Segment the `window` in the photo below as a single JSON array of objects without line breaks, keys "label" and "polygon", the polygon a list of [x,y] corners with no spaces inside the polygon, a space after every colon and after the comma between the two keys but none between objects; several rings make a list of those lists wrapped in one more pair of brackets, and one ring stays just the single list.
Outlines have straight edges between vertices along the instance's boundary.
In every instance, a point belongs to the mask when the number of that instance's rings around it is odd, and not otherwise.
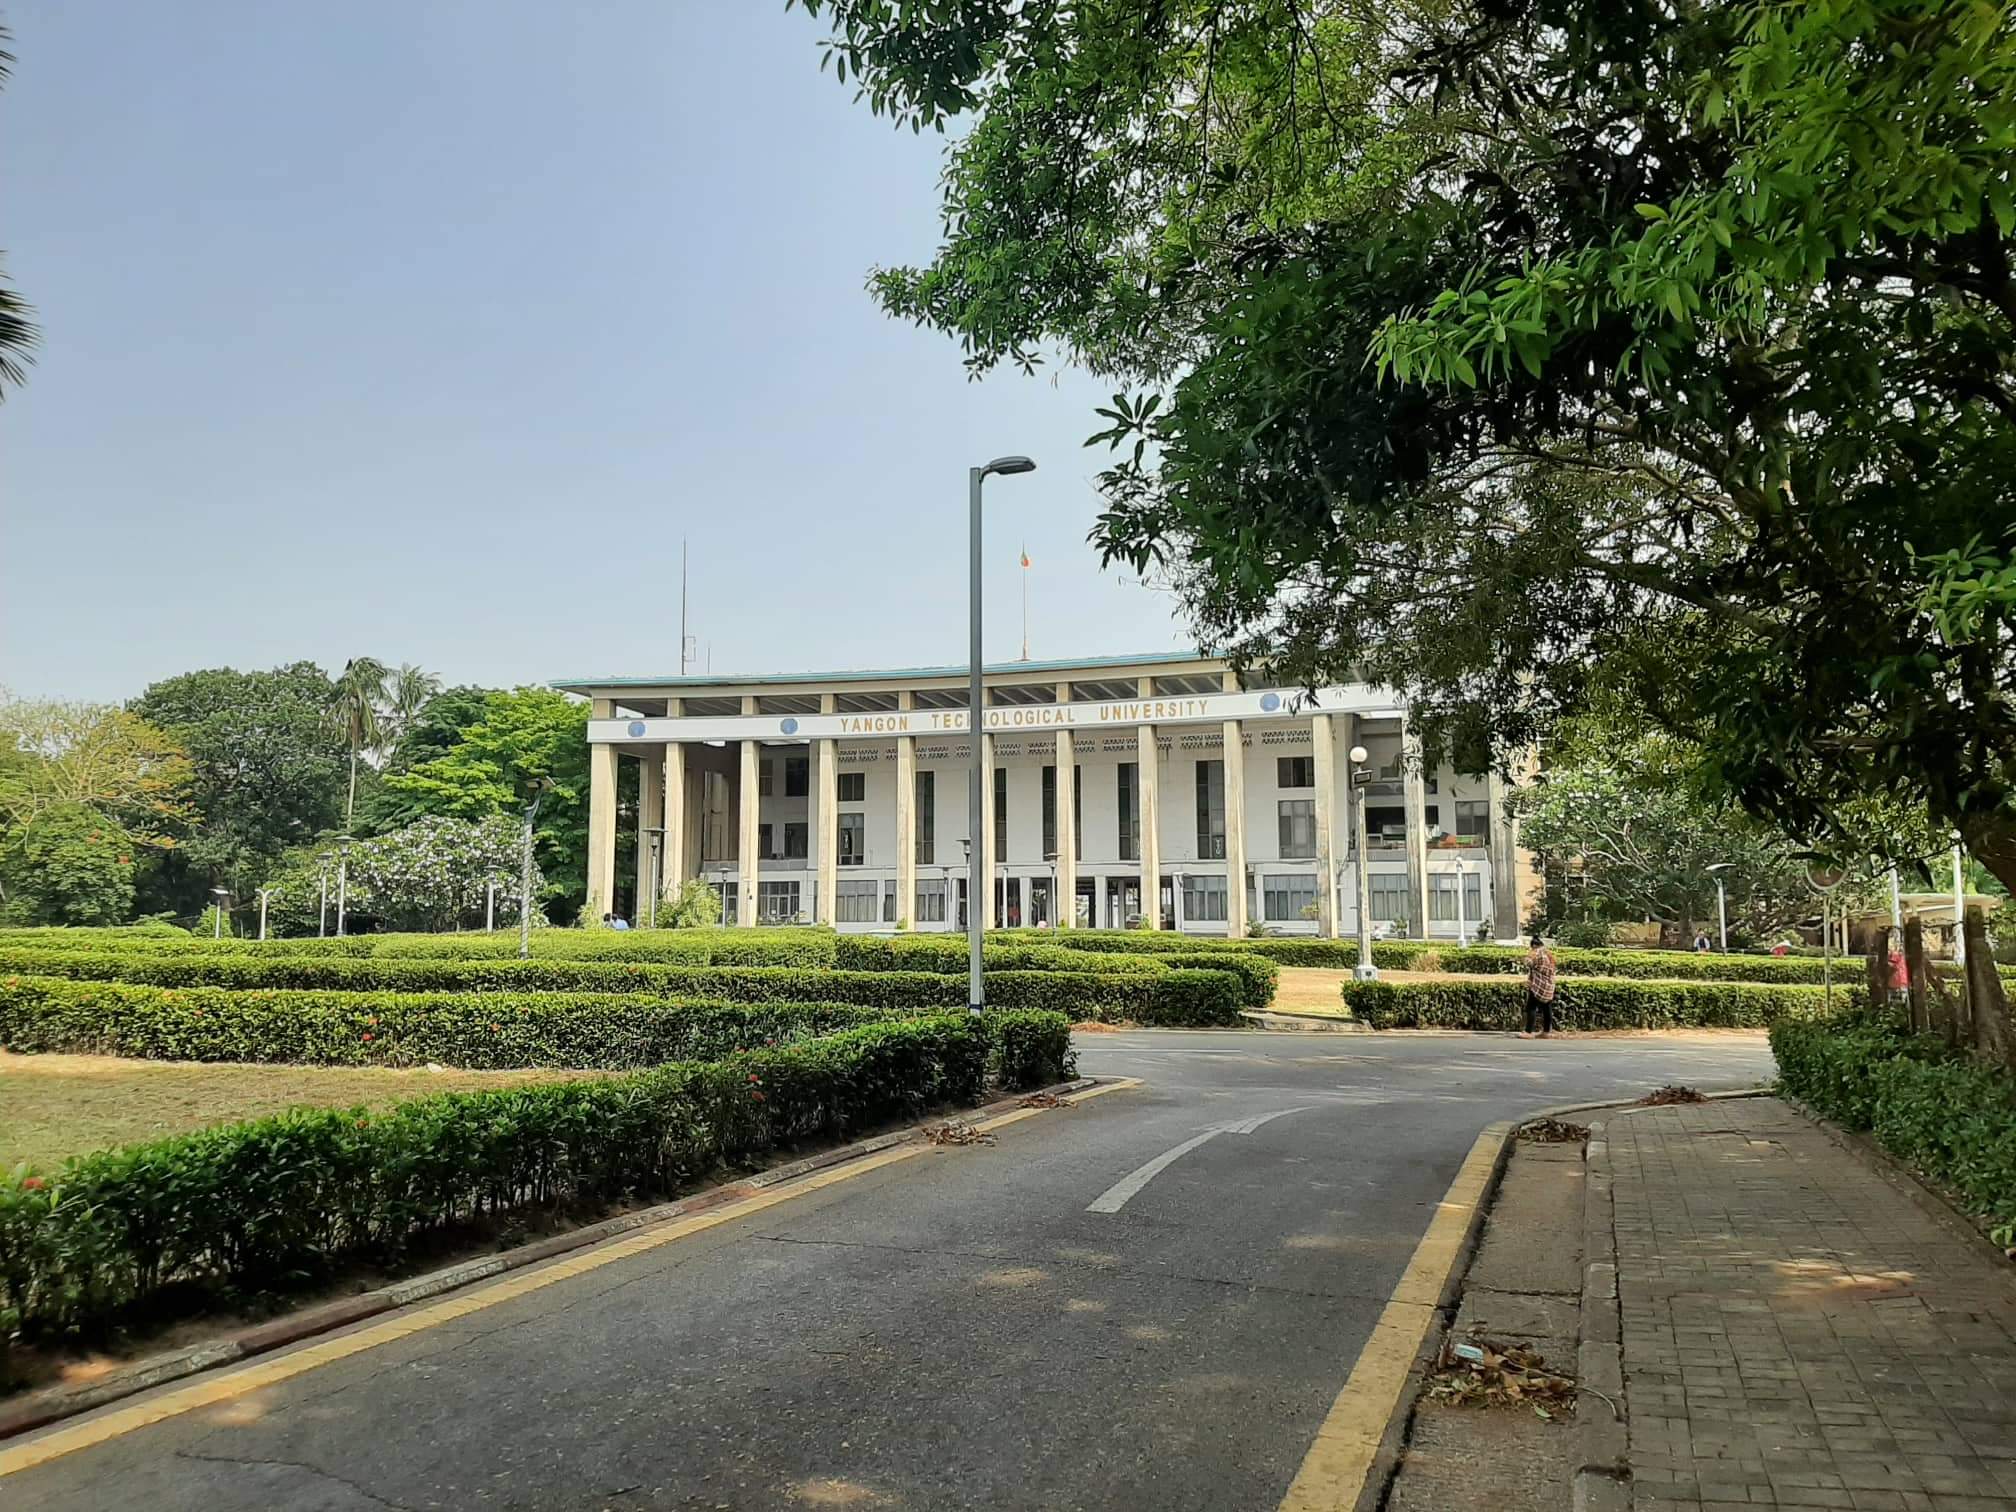
[{"label": "window", "polygon": [[1457,877],[1439,873],[1430,875],[1429,884],[1430,918],[1433,923],[1453,923],[1456,919]]},{"label": "window", "polygon": [[884,885],[882,918],[884,923],[894,924],[898,922],[897,885],[895,879],[888,879]]},{"label": "window", "polygon": [[1295,921],[1305,918],[1305,910],[1313,910],[1316,903],[1316,877],[1308,875],[1275,875],[1264,878],[1263,893],[1264,918],[1268,921]]},{"label": "window", "polygon": [[1404,837],[1405,827],[1405,806],[1395,805],[1380,806],[1367,804],[1364,811],[1364,820],[1369,837],[1375,844],[1382,838],[1397,841]]},{"label": "window", "polygon": [[865,815],[858,813],[843,813],[838,815],[837,832],[837,864],[841,866],[857,866],[865,864]]},{"label": "window", "polygon": [[731,859],[729,813],[729,783],[726,773],[705,770],[702,774],[702,809],[701,858],[703,862],[723,862]]},{"label": "window", "polygon": [[1282,789],[1309,788],[1315,786],[1314,777],[1313,756],[1285,756],[1277,758],[1277,786]]},{"label": "window", "polygon": [[1141,822],[1138,763],[1122,762],[1117,765],[1117,789],[1118,857],[1123,860],[1138,860],[1140,856]]},{"label": "window", "polygon": [[714,884],[722,902],[722,923],[734,925],[737,921],[737,907],[738,885],[735,881],[722,881]]},{"label": "window", "polygon": [[1459,836],[1483,844],[1488,836],[1490,827],[1490,804],[1486,801],[1457,800],[1454,805],[1454,832]]},{"label": "window", "polygon": [[837,888],[837,923],[873,923],[879,920],[882,883],[875,880],[841,880]]},{"label": "window", "polygon": [[[1056,770],[1054,764],[1042,767],[1043,853],[1045,860],[1059,854],[1057,827]],[[1074,858],[1081,861],[1084,856],[1082,814],[1082,766],[1074,764],[1073,777]]]},{"label": "window", "polygon": [[784,758],[784,796],[788,798],[807,798],[809,785],[809,758],[802,756]]},{"label": "window", "polygon": [[1199,859],[1224,859],[1226,855],[1226,821],[1224,787],[1224,764],[1222,760],[1199,760],[1196,764],[1196,793],[1197,847]]},{"label": "window", "polygon": [[841,772],[837,774],[837,801],[845,803],[857,803],[865,801],[865,773],[858,771],[852,772]]},{"label": "window", "polygon": [[946,918],[946,884],[944,880],[921,880],[917,882],[914,923],[943,923]]},{"label": "window", "polygon": [[758,779],[757,787],[759,797],[771,797],[773,791],[772,762],[759,757],[756,764]]},{"label": "window", "polygon": [[808,823],[800,821],[788,821],[783,824],[784,854],[785,859],[804,859],[808,857]]},{"label": "window", "polygon": [[1373,873],[1368,878],[1370,913],[1374,920],[1392,923],[1403,923],[1407,922],[1406,877],[1399,873]]},{"label": "window", "polygon": [[993,862],[999,864],[1007,861],[1008,811],[1008,774],[1006,768],[997,766],[992,773],[993,807],[992,819],[993,837]]},{"label": "window", "polygon": [[1279,855],[1281,859],[1312,858],[1317,854],[1315,804],[1313,799],[1280,800],[1278,805]]},{"label": "window", "polygon": [[763,881],[758,884],[758,922],[765,924],[787,923],[796,919],[799,911],[800,883],[793,881]]},{"label": "window", "polygon": [[766,821],[757,825],[757,849],[759,858],[771,858],[774,854],[772,847],[772,825]]},{"label": "window", "polygon": [[1183,881],[1183,914],[1185,922],[1225,922],[1227,918],[1227,887],[1225,877],[1186,875]]},{"label": "window", "polygon": [[919,864],[934,864],[935,852],[935,772],[928,770],[920,770],[916,772],[914,817],[915,827],[915,861]]},{"label": "window", "polygon": [[1482,875],[1475,873],[1466,873],[1463,879],[1464,889],[1464,914],[1467,921],[1473,926],[1479,926],[1483,923],[1482,890]]}]

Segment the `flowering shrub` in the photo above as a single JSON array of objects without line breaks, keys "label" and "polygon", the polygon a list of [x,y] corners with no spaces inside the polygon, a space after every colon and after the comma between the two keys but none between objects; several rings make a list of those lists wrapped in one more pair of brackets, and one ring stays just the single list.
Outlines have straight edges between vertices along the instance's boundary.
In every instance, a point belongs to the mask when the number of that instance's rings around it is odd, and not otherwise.
[{"label": "flowering shrub", "polygon": [[[522,875],[522,826],[513,816],[493,815],[474,820],[432,815],[380,836],[350,842],[345,870],[345,904],[350,916],[395,929],[444,930],[484,923],[489,883],[496,881],[497,918],[515,923]],[[298,854],[270,880],[269,915],[276,930],[307,933],[317,927],[326,875],[328,918],[334,921],[338,856],[333,845]],[[535,864],[532,897],[543,898],[546,882]]]}]

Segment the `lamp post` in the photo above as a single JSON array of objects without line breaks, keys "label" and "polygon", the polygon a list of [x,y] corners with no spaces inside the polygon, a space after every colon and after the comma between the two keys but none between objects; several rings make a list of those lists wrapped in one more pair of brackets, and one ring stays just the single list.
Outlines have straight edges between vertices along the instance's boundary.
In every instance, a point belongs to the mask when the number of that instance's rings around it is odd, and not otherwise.
[{"label": "lamp post", "polygon": [[1728,953],[1728,946],[1726,916],[1726,891],[1723,873],[1732,867],[1734,863],[1716,863],[1708,866],[1707,870],[1714,875],[1717,888],[1718,900],[1717,906],[1720,949],[1721,953]]},{"label": "lamp post", "polygon": [[344,836],[339,844],[339,856],[337,878],[337,898],[336,935],[339,939],[345,936],[347,911],[347,855],[350,837]]},{"label": "lamp post", "polygon": [[267,926],[268,902],[272,888],[259,888],[257,892],[260,906],[258,939],[263,943],[267,938]]},{"label": "lamp post", "polygon": [[519,953],[520,959],[529,959],[529,948],[533,867],[534,823],[543,797],[551,784],[550,779],[540,778],[533,781],[531,800],[525,811],[522,839],[521,880],[521,935]]},{"label": "lamp post", "polygon": [[1026,456],[1005,456],[969,470],[969,690],[968,729],[971,754],[969,785],[969,833],[967,930],[969,949],[969,1012],[978,1016],[984,1009],[982,899],[987,848],[981,835],[984,777],[982,659],[982,500],[984,480],[991,474],[1012,475],[1034,471],[1036,464]]},{"label": "lamp post", "polygon": [[1353,801],[1353,830],[1357,852],[1356,885],[1356,903],[1359,961],[1353,972],[1354,979],[1361,981],[1377,980],[1379,973],[1372,960],[1369,907],[1368,847],[1369,843],[1364,785],[1373,775],[1369,765],[1369,753],[1365,747],[1354,745],[1347,754],[1350,765],[1348,797]]},{"label": "lamp post", "polygon": [[1050,882],[1047,909],[1047,923],[1053,934],[1059,929],[1059,902],[1057,894],[1058,880],[1058,852],[1050,851],[1045,853],[1044,859],[1050,868]]},{"label": "lamp post", "polygon": [[646,927],[655,929],[657,907],[659,895],[662,890],[662,852],[665,829],[661,825],[647,828],[647,850],[646,876],[649,887]]},{"label": "lamp post", "polygon": [[222,887],[214,887],[210,890],[217,901],[213,906],[213,939],[221,939],[221,928],[225,907],[225,901],[230,895],[229,890]]},{"label": "lamp post", "polygon": [[1960,833],[1956,830],[1952,833],[1953,893],[1954,904],[1953,959],[1956,967],[1964,966],[1966,949],[1964,929],[1965,921],[1965,893],[1964,862]]},{"label": "lamp post", "polygon": [[320,889],[318,908],[318,938],[327,936],[328,888],[329,879],[326,855],[321,858],[319,877]]},{"label": "lamp post", "polygon": [[494,875],[486,880],[486,933],[495,932],[495,907],[497,880]]}]

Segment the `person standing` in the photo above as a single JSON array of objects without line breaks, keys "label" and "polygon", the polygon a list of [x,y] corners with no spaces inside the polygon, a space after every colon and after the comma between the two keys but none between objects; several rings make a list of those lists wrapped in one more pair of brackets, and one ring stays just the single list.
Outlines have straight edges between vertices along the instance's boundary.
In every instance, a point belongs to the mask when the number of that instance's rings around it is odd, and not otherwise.
[{"label": "person standing", "polygon": [[1538,1024],[1538,1037],[1549,1037],[1553,1031],[1556,968],[1555,960],[1538,934],[1532,936],[1527,968],[1524,1037],[1533,1037]]}]

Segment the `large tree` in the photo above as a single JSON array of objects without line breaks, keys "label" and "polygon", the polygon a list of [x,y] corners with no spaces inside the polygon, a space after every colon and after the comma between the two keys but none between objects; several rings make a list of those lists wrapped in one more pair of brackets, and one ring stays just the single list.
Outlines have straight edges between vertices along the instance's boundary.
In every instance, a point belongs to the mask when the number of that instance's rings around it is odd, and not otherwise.
[{"label": "large tree", "polygon": [[1123,383],[1102,436],[1118,447],[1096,536],[1107,556],[1170,574],[1206,643],[1315,684],[1360,675],[1407,690],[1443,741],[1521,745],[1585,702],[1593,672],[1703,747],[1719,780],[1797,835],[1840,842],[1839,795],[1910,793],[2007,882],[2016,879],[2016,540],[2016,262],[2016,35],[2006,8],[1952,0],[1750,0],[1682,6],[1585,0],[1194,0],[890,7],[879,0],[803,0],[833,26],[832,57],[876,109],[918,126],[974,114],[947,161],[944,245],[928,267],[880,272],[874,287],[889,310],[957,335],[976,370],[1054,347]]},{"label": "large tree", "polygon": [[340,732],[348,748],[348,781],[343,818],[346,830],[353,826],[356,804],[359,762],[365,752],[379,748],[385,741],[390,668],[372,657],[352,658],[333,683],[331,701],[326,713],[331,723]]},{"label": "large tree", "polygon": [[184,827],[179,843],[142,882],[142,905],[192,916],[206,904],[211,886],[227,886],[242,898],[258,885],[281,854],[334,828],[342,818],[345,792],[344,747],[324,715],[332,699],[332,682],[317,666],[304,662],[268,671],[246,673],[226,668],[192,672],[154,683],[130,705],[131,712],[171,734],[186,750],[193,771],[189,797],[202,822]]},{"label": "large tree", "polygon": [[[0,276],[0,399],[4,399],[7,389],[18,386],[25,381],[25,371],[39,342],[39,332],[31,317],[31,309],[18,293],[7,285],[4,276]],[[6,26],[0,24],[0,84],[4,84],[9,77],[14,59],[7,46],[11,41],[11,33]]]}]

